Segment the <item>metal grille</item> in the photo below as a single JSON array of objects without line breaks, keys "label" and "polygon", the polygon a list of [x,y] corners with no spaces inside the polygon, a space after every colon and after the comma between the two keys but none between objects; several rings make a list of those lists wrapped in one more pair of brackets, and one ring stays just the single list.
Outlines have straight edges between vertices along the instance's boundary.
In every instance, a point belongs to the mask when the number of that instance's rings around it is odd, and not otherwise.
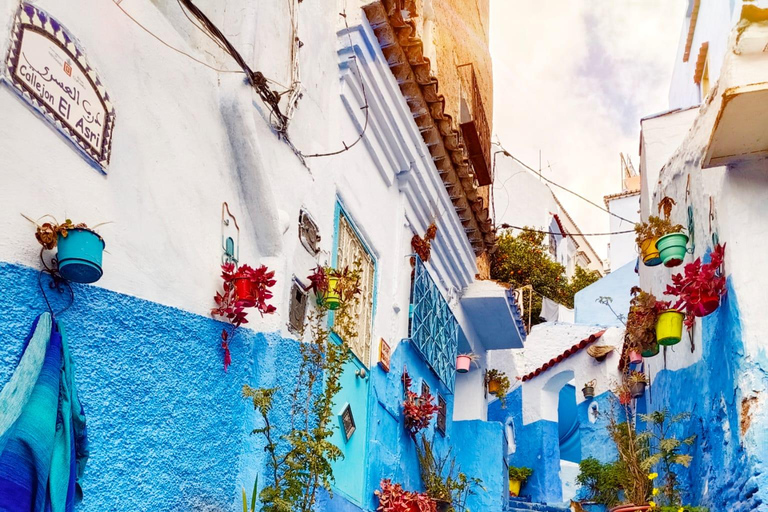
[{"label": "metal grille", "polygon": [[412,298],[411,341],[420,352],[428,364],[446,386],[453,392],[455,376],[455,363],[457,354],[459,326],[448,304],[429,274],[424,264],[419,258],[415,257],[416,262],[414,273]]},{"label": "metal grille", "polygon": [[297,333],[301,332],[305,319],[306,313],[307,295],[299,284],[295,280],[292,284],[291,293],[288,328],[293,332]]},{"label": "metal grille", "polygon": [[441,434],[445,435],[446,431],[447,415],[447,405],[446,401],[442,396],[438,394],[438,407],[436,427]]},{"label": "metal grille", "polygon": [[351,316],[356,319],[357,338],[350,340],[345,340],[352,351],[367,368],[369,366],[373,301],[375,266],[373,259],[367,251],[347,219],[342,214],[339,219],[339,232],[337,265],[340,270],[345,267],[354,268],[356,261],[361,264],[361,277],[360,281],[361,287],[360,299],[356,306],[351,312]]}]

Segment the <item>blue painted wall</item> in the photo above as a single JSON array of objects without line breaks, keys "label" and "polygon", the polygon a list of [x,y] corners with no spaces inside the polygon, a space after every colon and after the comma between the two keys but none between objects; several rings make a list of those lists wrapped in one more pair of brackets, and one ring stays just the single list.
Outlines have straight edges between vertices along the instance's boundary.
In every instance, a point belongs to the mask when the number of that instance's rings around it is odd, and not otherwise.
[{"label": "blue painted wall", "polygon": [[[581,402],[578,407],[578,412],[580,425],[581,455],[582,460],[591,456],[602,462],[609,462],[617,460],[618,454],[615,446],[608,434],[607,429],[610,421],[611,407],[618,413],[622,410],[614,406],[616,399],[612,392],[605,392],[592,399]],[[594,418],[594,423],[590,421],[590,410],[593,406],[597,408],[597,413]]]},{"label": "blue painted wall", "polygon": [[[699,437],[692,452],[694,459],[689,471],[682,471],[683,481],[687,489],[686,502],[706,504],[712,510],[727,510],[731,512],[742,512],[768,509],[768,450],[768,429],[763,416],[756,407],[750,412],[755,416],[750,426],[742,436],[742,400],[750,396],[764,396],[768,389],[768,360],[763,352],[757,357],[745,358],[742,341],[741,322],[736,295],[729,280],[728,291],[719,309],[702,320],[703,359],[690,367],[675,371],[662,370],[653,378],[650,395],[646,393],[649,411],[667,407],[674,413],[688,411],[693,416],[677,433],[683,436],[695,434]],[[745,375],[751,376],[749,389],[740,389],[736,378]]]},{"label": "blue painted wall", "polygon": [[576,400],[576,390],[573,385],[567,384],[560,390],[558,404],[558,432],[560,448],[560,459],[577,463],[581,461],[581,446],[579,428],[579,418]]},{"label": "blue painted wall", "polygon": [[581,324],[622,327],[623,325],[616,317],[607,306],[595,302],[601,296],[612,297],[613,301],[611,305],[617,313],[627,315],[629,310],[630,292],[631,288],[639,284],[639,278],[635,271],[635,262],[633,261],[610,273],[591,285],[577,292],[574,299],[575,322]]}]

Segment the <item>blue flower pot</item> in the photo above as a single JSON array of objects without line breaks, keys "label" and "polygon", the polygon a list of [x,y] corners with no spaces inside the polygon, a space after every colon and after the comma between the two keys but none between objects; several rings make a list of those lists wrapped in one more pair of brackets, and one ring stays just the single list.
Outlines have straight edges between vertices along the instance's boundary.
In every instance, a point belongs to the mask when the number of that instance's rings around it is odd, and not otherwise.
[{"label": "blue flower pot", "polygon": [[98,281],[103,274],[102,265],[102,258],[105,242],[99,235],[89,229],[81,228],[68,229],[66,237],[59,235],[57,241],[58,253],[57,257],[60,275],[69,281],[80,283],[92,283]]},{"label": "blue flower pot", "polygon": [[670,233],[659,238],[656,244],[661,260],[666,267],[675,267],[681,265],[687,252],[687,248],[688,236],[682,233]]}]

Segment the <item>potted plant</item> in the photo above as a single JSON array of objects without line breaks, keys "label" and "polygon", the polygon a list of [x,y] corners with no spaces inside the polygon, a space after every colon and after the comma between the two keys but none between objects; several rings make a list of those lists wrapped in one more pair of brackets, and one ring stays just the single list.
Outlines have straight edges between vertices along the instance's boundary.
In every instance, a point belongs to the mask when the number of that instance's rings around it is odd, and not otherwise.
[{"label": "potted plant", "polygon": [[405,491],[400,484],[394,484],[388,479],[383,479],[380,484],[380,490],[375,490],[374,495],[378,498],[379,504],[377,508],[377,512],[436,512],[436,503],[424,493]]},{"label": "potted plant", "polygon": [[519,496],[520,489],[527,479],[532,475],[533,471],[531,468],[525,467],[517,467],[511,466],[508,468],[509,480],[509,491],[510,495],[515,497]]},{"label": "potted plant", "polygon": [[667,219],[663,219],[656,216],[649,216],[648,221],[639,223],[635,226],[636,242],[640,250],[643,261],[646,266],[657,266],[663,262],[657,247],[657,241],[663,236],[672,233],[680,233],[683,229],[683,225],[674,225]]},{"label": "potted plant", "polygon": [[685,266],[683,274],[676,274],[672,276],[672,284],[667,286],[665,294],[674,296],[678,298],[673,306],[676,310],[685,312],[685,325],[691,328],[695,317],[701,317],[709,315],[719,307],[721,297],[726,291],[726,279],[722,267],[724,259],[725,245],[718,245],[711,251],[709,263],[702,263],[700,257]]},{"label": "potted plant", "polygon": [[618,399],[619,403],[623,406],[629,405],[632,400],[632,395],[629,384],[626,380],[616,384],[615,385],[612,390],[614,394]]},{"label": "potted plant", "polygon": [[596,382],[595,380],[591,380],[585,384],[582,390],[584,395],[585,399],[590,399],[594,398],[595,394],[595,386]]},{"label": "potted plant", "polygon": [[58,249],[56,258],[58,275],[67,280],[73,282],[88,284],[98,281],[103,274],[102,260],[105,243],[102,237],[93,228],[89,228],[83,223],[74,224],[69,218],[60,224],[54,217],[47,215],[42,218],[49,217],[52,221],[41,224],[25,216],[25,218],[36,225],[36,238],[44,250]]},{"label": "potted plant", "polygon": [[[687,253],[687,244],[689,239],[687,235],[682,233],[683,227],[679,225],[673,226],[669,224],[669,231],[661,235],[656,242],[656,247],[659,252],[659,256],[663,264],[667,267],[675,267],[681,265]],[[668,197],[664,197],[659,203],[658,208],[660,214],[663,211],[665,222],[669,222],[672,206],[676,204],[674,200]]]},{"label": "potted plant", "polygon": [[465,353],[457,355],[456,368],[457,373],[466,373],[470,370],[471,363],[475,363],[476,366],[480,358],[477,354],[471,352]]},{"label": "potted plant", "polygon": [[[274,271],[269,271],[267,267],[263,265],[255,269],[243,264],[238,270],[232,262],[221,265],[222,273],[222,291],[217,291],[214,297],[216,307],[211,310],[211,315],[227,321],[233,326],[232,332],[228,334],[227,329],[222,329],[221,338],[221,347],[224,352],[224,366],[225,372],[231,362],[231,354],[229,348],[229,339],[240,325],[247,323],[247,309],[256,307],[262,315],[272,313],[277,309],[272,305],[266,303],[273,295],[270,289],[276,282],[274,278]],[[247,288],[247,297],[241,297],[238,293],[238,281],[247,281],[247,286],[240,284],[241,288]]]},{"label": "potted plant", "polygon": [[646,375],[642,372],[636,371],[632,371],[627,378],[627,383],[629,387],[629,392],[633,398],[639,398],[643,396],[645,392],[645,388],[648,383],[648,379]]},{"label": "potted plant", "polygon": [[475,492],[475,487],[482,487],[482,480],[475,478],[471,478],[457,469],[455,457],[451,456],[451,449],[443,457],[436,453],[432,442],[422,435],[420,441],[416,445],[420,476],[427,495],[435,502],[437,512],[445,512],[455,510],[464,511],[466,499]]},{"label": "potted plant", "polygon": [[335,310],[339,308],[342,301],[346,300],[360,292],[359,281],[359,276],[352,273],[348,267],[341,269],[336,269],[329,267],[318,266],[308,278],[310,282],[309,289],[314,290],[318,304],[323,304],[330,310]]},{"label": "potted plant", "polygon": [[630,363],[638,362],[643,357],[651,357],[659,353],[656,333],[659,316],[669,307],[669,302],[657,301],[655,296],[642,290],[638,287],[633,287],[631,291],[632,295],[629,312],[627,318],[625,333],[625,350]]},{"label": "potted plant", "polygon": [[402,378],[405,391],[405,399],[402,405],[403,407],[404,425],[415,442],[416,434],[422,430],[428,427],[432,419],[439,411],[439,407],[433,403],[433,398],[429,392],[420,395],[410,390],[412,380],[405,369]]},{"label": "potted plant", "polygon": [[510,381],[504,372],[494,369],[492,369],[487,371],[486,378],[488,392],[496,396],[502,404],[502,407],[505,407],[505,399],[510,387]]},{"label": "potted plant", "polygon": [[657,345],[671,346],[680,342],[682,337],[682,332],[685,315],[676,309],[668,309],[661,313],[659,316],[656,328]]}]

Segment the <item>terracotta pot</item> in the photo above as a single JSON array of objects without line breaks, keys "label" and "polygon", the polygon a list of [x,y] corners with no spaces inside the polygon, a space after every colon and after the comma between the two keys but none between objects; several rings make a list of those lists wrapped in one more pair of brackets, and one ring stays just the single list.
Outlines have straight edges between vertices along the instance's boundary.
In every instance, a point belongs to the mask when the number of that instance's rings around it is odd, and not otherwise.
[{"label": "terracotta pot", "polygon": [[695,305],[694,310],[694,315],[698,317],[703,317],[708,315],[712,313],[719,307],[720,303],[720,298],[717,296],[706,296],[708,297],[703,297],[699,303]]},{"label": "terracotta pot", "polygon": [[471,358],[467,356],[459,355],[456,361],[456,371],[459,373],[466,373],[469,371],[471,363]]},{"label": "terracotta pot", "polygon": [[499,392],[500,388],[500,381],[499,381],[495,379],[491,379],[488,383],[488,392],[495,395]]},{"label": "terracotta pot", "polygon": [[642,362],[642,357],[641,353],[633,350],[631,350],[628,355],[630,363],[633,364]]}]

